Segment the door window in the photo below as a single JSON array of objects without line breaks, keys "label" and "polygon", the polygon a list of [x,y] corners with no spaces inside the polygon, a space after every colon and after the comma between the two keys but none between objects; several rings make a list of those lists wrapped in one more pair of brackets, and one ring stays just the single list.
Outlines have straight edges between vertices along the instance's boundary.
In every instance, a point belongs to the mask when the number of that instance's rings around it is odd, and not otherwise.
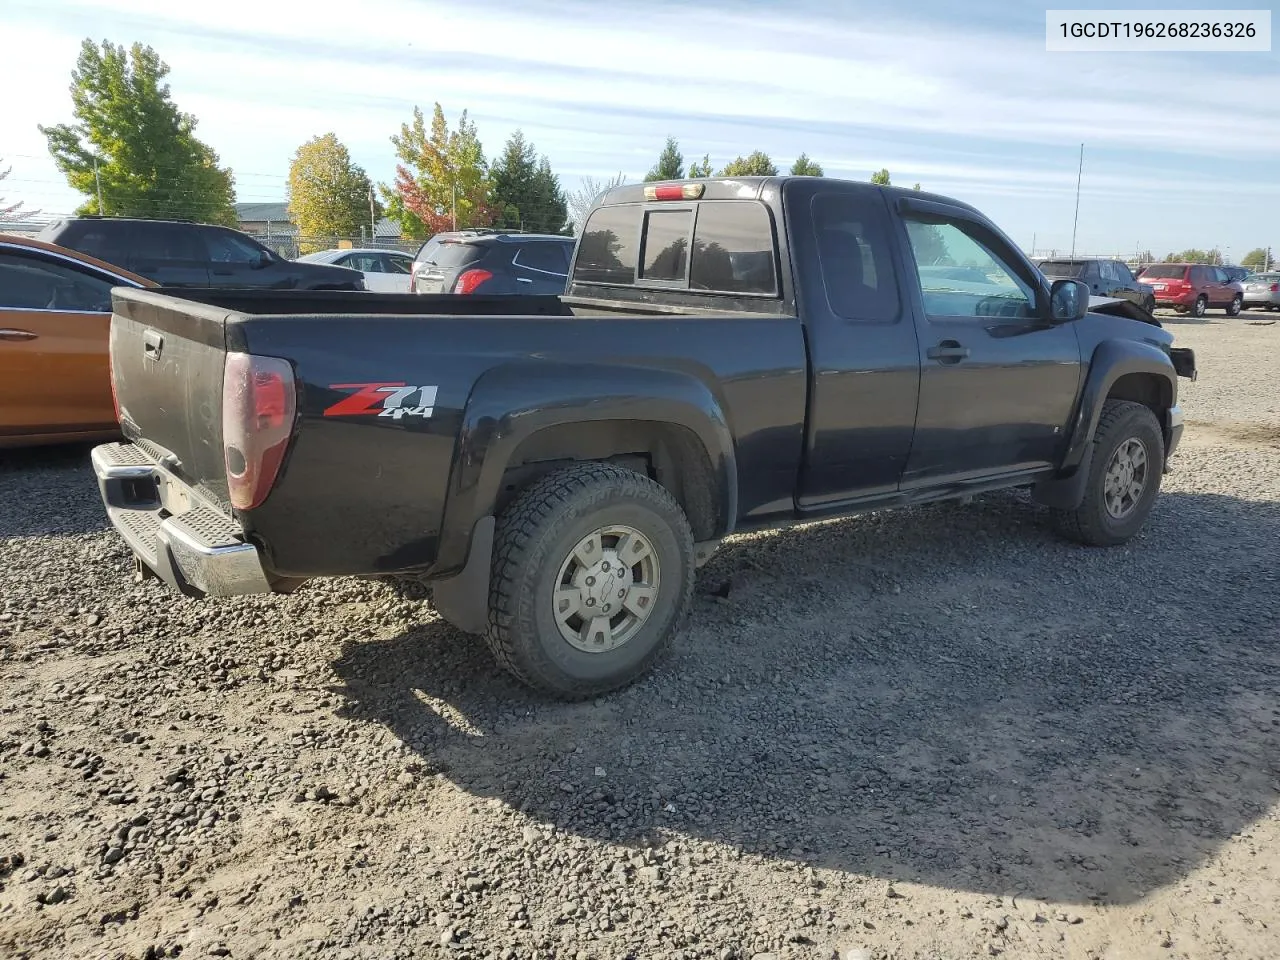
[{"label": "door window", "polygon": [[206,232],[205,237],[210,261],[217,263],[227,263],[248,265],[260,262],[263,250],[247,238],[238,235],[232,231],[215,229]]},{"label": "door window", "polygon": [[811,206],[817,239],[818,258],[828,303],[833,313],[845,319],[868,321],[893,321],[899,316],[900,302],[896,278],[890,262],[890,245],[886,215],[877,197],[873,199],[841,194],[822,194],[814,197]]},{"label": "door window", "polygon": [[407,275],[411,273],[412,260],[407,257],[386,254],[381,257],[383,264],[383,272],[391,274],[403,275]]},{"label": "door window", "polygon": [[1132,273],[1126,264],[1117,261],[1112,263],[1112,267],[1118,282],[1127,285],[1132,285],[1136,282]]},{"label": "door window", "polygon": [[523,244],[512,262],[518,266],[564,277],[568,271],[568,263],[564,244],[553,241],[534,241]]},{"label": "door window", "polygon": [[995,243],[981,236],[982,232],[976,225],[937,217],[906,217],[906,225],[926,313],[930,317],[954,317],[1029,319],[1036,316],[1035,291],[1031,284],[1017,273],[1005,258],[994,251]]},{"label": "door window", "polygon": [[154,224],[136,224],[133,233],[133,246],[132,255],[135,262],[144,261],[152,262],[185,261],[203,262],[205,257],[197,238],[192,231],[174,225],[158,223]]},{"label": "door window", "polygon": [[117,284],[112,278],[80,270],[69,265],[22,254],[0,253],[0,309],[104,313],[111,312],[111,288]]},{"label": "door window", "polygon": [[381,255],[374,254],[352,254],[340,265],[366,273],[383,273]]}]

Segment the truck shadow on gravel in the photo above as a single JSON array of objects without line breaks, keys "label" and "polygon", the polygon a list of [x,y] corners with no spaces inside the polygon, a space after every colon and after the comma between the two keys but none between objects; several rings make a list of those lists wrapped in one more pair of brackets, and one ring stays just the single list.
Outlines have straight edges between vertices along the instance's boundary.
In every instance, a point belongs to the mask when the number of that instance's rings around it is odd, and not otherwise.
[{"label": "truck shadow on gravel", "polygon": [[[107,530],[109,525],[90,462],[91,442],[62,445],[0,450],[0,501],[10,507],[0,512],[0,541],[13,537],[70,536]],[[68,475],[75,475],[80,481],[69,492]]]},{"label": "truck shadow on gravel", "polygon": [[435,621],[381,643],[349,644],[335,665],[355,716],[382,722],[421,757],[421,765],[477,797],[496,797],[538,820],[579,836],[635,844],[672,832],[819,868],[953,889],[1075,902],[1128,903],[1184,878],[1275,804],[1280,784],[1280,573],[1275,566],[1280,506],[1220,496],[1166,493],[1141,539],[1122,549],[1090,550],[1062,543],[1045,530],[1042,513],[1019,494],[996,494],[965,505],[936,505],[734,541],[704,569],[690,622],[656,673],[629,689],[591,703],[568,705],[542,700],[506,678],[478,642]]}]

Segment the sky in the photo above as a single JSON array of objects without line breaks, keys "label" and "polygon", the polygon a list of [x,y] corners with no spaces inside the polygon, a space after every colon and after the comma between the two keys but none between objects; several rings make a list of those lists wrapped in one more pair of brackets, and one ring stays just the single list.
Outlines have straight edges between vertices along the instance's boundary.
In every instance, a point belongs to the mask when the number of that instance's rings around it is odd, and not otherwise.
[{"label": "sky", "polygon": [[[390,182],[396,161],[389,139],[419,104],[428,114],[438,100],[452,123],[465,107],[491,157],[517,127],[550,159],[567,190],[578,189],[582,176],[643,178],[669,134],[678,138],[687,162],[710,153],[714,165],[761,148],[784,170],[802,151],[822,164],[828,175],[861,180],[885,166],[896,182],[955,197],[978,206],[1027,250],[1066,252],[1071,247],[1080,147],[1084,144],[1076,250],[1090,254],[1219,247],[1233,261],[1259,245],[1280,248],[1280,53],[1048,53],[1045,49],[1045,5],[1005,0],[914,0],[910,5],[888,0],[707,0],[701,3],[553,0],[369,0],[343,5],[285,0],[178,4],[168,0],[5,0],[5,54],[0,60],[0,168],[13,167],[0,194],[48,213],[69,213],[81,202],[53,165],[37,125],[72,121],[68,84],[82,39],[150,43],[172,70],[168,78],[175,103],[198,118],[197,134],[235,171],[238,201],[283,201],[290,157],[306,139],[332,130],[375,181]],[[1162,0],[1157,8],[1204,8],[1208,4]]]}]

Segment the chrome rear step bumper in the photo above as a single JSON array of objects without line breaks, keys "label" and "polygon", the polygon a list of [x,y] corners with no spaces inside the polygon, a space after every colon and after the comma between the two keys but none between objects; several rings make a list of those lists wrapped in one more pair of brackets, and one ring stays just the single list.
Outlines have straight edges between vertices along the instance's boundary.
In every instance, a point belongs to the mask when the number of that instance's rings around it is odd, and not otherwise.
[{"label": "chrome rear step bumper", "polygon": [[93,448],[91,460],[108,517],[140,563],[170,586],[188,596],[228,596],[273,592],[255,545],[246,542],[238,522],[201,501],[190,488],[136,446],[128,443],[108,443]]}]

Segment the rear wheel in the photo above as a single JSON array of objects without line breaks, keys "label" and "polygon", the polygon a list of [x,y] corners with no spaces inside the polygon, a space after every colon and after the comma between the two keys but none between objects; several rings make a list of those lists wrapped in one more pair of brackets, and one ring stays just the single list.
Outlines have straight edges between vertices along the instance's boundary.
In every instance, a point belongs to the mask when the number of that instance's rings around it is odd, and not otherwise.
[{"label": "rear wheel", "polygon": [[662,486],[637,472],[610,464],[584,462],[540,478],[502,513],[496,529],[487,641],[496,659],[523,683],[564,700],[580,700],[623,687],[643,675],[667,647],[691,597],[694,574],[693,537],[680,505]]},{"label": "rear wheel", "polygon": [[1129,401],[1107,400],[1098,424],[1084,497],[1079,507],[1073,510],[1053,509],[1050,516],[1057,531],[1069,539],[1091,546],[1113,546],[1126,542],[1141,529],[1158,495],[1164,464],[1164,445],[1160,426],[1151,410],[1143,404]]},{"label": "rear wheel", "polygon": [[1191,311],[1193,315],[1198,318],[1203,318],[1206,314],[1208,306],[1208,301],[1207,296],[1201,295],[1196,299]]},{"label": "rear wheel", "polygon": [[1242,299],[1239,295],[1232,299],[1230,303],[1226,308],[1226,314],[1233,317],[1237,316],[1241,313],[1242,305]]}]

